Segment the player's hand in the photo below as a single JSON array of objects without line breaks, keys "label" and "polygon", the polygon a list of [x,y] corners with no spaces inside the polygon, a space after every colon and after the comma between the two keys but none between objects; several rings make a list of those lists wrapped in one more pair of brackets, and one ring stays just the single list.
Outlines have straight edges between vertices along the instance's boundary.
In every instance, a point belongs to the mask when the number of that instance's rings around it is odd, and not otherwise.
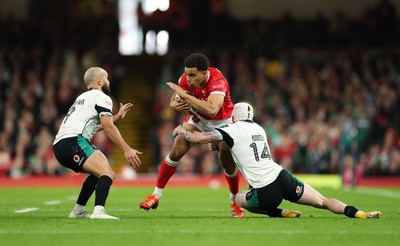
[{"label": "player's hand", "polygon": [[182,125],[178,125],[173,131],[173,135],[174,137],[177,136],[180,132],[184,132],[186,131],[186,127],[185,129]]},{"label": "player's hand", "polygon": [[117,120],[123,119],[126,115],[128,111],[129,112],[133,106],[133,104],[131,103],[125,103],[127,104],[120,103],[120,107],[118,113],[114,116],[118,119]]},{"label": "player's hand", "polygon": [[183,89],[178,85],[172,82],[167,82],[167,85],[173,90],[184,100],[187,95],[186,91]]},{"label": "player's hand", "polygon": [[138,155],[140,155],[144,153],[131,148],[124,152],[124,155],[126,159],[129,163],[132,166],[136,168],[141,166],[141,161]]},{"label": "player's hand", "polygon": [[175,111],[180,112],[185,112],[183,113],[189,112],[189,111],[191,107],[186,101],[182,100],[172,100],[171,104],[170,102],[170,107],[172,107]]},{"label": "player's hand", "polygon": [[217,142],[212,142],[208,144],[208,147],[210,151],[218,151],[218,146]]}]

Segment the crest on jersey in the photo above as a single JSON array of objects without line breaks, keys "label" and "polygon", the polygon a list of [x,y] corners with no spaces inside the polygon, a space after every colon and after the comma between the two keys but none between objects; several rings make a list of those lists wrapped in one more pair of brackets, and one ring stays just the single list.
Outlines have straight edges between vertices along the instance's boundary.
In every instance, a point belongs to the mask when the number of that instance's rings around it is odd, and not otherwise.
[{"label": "crest on jersey", "polygon": [[74,161],[78,163],[80,161],[80,157],[78,155],[74,155],[73,158]]}]

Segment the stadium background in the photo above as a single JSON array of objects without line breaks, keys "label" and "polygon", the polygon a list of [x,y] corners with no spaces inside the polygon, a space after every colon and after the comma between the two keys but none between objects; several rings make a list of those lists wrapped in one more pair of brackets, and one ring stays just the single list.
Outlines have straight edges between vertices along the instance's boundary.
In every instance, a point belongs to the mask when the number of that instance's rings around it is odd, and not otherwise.
[{"label": "stadium background", "polygon": [[[31,176],[67,176],[72,174],[57,163],[52,153],[51,146],[57,127],[77,94],[85,90],[82,80],[83,71],[90,66],[103,66],[109,73],[115,102],[132,102],[135,108],[117,125],[131,146],[145,153],[141,156],[143,166],[135,172],[126,166],[121,152],[110,143],[100,131],[94,139],[95,145],[106,153],[116,170],[125,178],[136,178],[137,172],[141,175],[153,175],[172,144],[171,132],[182,116],[170,110],[168,103],[171,92],[165,85],[166,81],[177,81],[183,70],[182,61],[190,52],[199,51],[208,55],[212,66],[219,68],[230,81],[233,102],[245,100],[256,106],[256,120],[266,128],[275,160],[294,173],[321,174],[342,174],[345,182],[350,183],[353,177],[400,177],[400,71],[400,25],[398,15],[400,4],[396,1],[375,0],[363,1],[335,1],[309,0],[298,3],[294,0],[278,1],[200,0],[180,1],[170,0],[170,9],[145,15],[139,6],[136,13],[144,36],[148,33],[166,30],[169,34],[168,51],[162,55],[147,49],[145,40],[142,55],[120,55],[119,39],[121,35],[117,0],[89,1],[81,0],[43,1],[16,0],[0,2],[0,176],[15,178]],[[214,153],[206,151],[205,146],[198,146],[183,158],[177,172],[186,176],[212,176],[222,173]]]}]

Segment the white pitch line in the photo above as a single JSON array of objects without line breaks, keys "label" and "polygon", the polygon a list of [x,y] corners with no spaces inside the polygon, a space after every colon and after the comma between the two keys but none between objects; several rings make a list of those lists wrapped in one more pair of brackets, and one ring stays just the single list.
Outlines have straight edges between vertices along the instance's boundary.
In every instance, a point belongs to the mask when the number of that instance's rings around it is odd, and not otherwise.
[{"label": "white pitch line", "polygon": [[[43,230],[0,230],[0,234],[37,234],[41,235],[60,234],[93,234],[97,233],[112,234],[146,234],[144,233],[153,234],[197,234],[200,232],[197,230],[187,230],[159,230],[148,232],[139,231],[131,230],[96,230],[96,232],[93,232],[81,230],[51,230],[47,231]],[[285,235],[298,234],[310,234],[314,235],[318,234],[323,235],[338,235],[355,234],[364,235],[365,231],[350,232],[345,230],[337,231],[332,230],[328,231],[322,231],[300,230],[237,230],[239,231],[229,230],[224,231],[218,230],[202,230],[201,234],[243,234],[281,234]],[[369,231],[368,234],[373,235],[399,235],[400,232],[395,230],[391,231]]]},{"label": "white pitch line", "polygon": [[76,195],[70,195],[72,196],[68,196],[67,195],[66,200],[75,200],[79,197]]},{"label": "white pitch line", "polygon": [[39,208],[33,207],[29,208],[25,208],[13,211],[16,213],[25,213],[34,211],[39,210]]},{"label": "white pitch line", "polygon": [[400,199],[400,193],[398,192],[382,189],[372,188],[368,188],[362,187],[364,188],[357,188],[355,191],[359,193],[361,193],[373,195],[384,197],[392,198],[396,199]]},{"label": "white pitch line", "polygon": [[47,201],[43,203],[46,205],[57,205],[62,203],[62,201],[60,200],[50,200],[52,201]]}]

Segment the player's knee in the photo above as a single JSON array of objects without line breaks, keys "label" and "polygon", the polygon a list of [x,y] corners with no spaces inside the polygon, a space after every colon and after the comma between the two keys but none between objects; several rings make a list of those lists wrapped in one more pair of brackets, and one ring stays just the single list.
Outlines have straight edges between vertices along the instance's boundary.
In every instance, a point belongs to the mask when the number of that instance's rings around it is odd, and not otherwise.
[{"label": "player's knee", "polygon": [[224,166],[224,171],[225,175],[229,177],[233,177],[237,175],[238,169],[237,170],[236,166],[231,166],[233,167],[225,168]]},{"label": "player's knee", "polygon": [[243,191],[238,192],[235,198],[235,202],[238,206],[246,208],[247,207],[248,207],[247,201],[246,200],[246,196],[247,192]]},{"label": "player's knee", "polygon": [[117,174],[113,171],[111,171],[108,176],[113,180],[115,179],[116,175]]},{"label": "player's knee", "polygon": [[166,163],[171,166],[177,166],[179,164],[180,158],[179,156],[179,158],[177,157],[174,158],[174,157],[175,156],[171,157],[171,153],[167,155],[165,159]]}]

